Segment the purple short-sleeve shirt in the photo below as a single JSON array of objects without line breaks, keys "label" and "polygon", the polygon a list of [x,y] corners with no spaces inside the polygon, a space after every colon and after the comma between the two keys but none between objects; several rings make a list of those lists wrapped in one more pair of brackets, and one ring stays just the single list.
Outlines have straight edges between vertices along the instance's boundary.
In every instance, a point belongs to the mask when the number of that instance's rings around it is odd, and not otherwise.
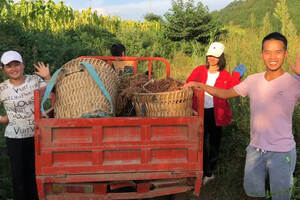
[{"label": "purple short-sleeve shirt", "polygon": [[267,151],[284,152],[290,151],[295,145],[294,138],[292,132],[292,118],[295,105],[300,99],[300,77],[296,75],[292,75],[288,73],[285,73],[279,77],[271,81],[267,81],[264,76],[265,72],[259,73],[248,76],[245,80],[238,85],[234,87],[234,90],[243,97],[248,96],[250,97],[250,110],[251,114],[250,121],[250,132],[251,138],[250,145]]}]

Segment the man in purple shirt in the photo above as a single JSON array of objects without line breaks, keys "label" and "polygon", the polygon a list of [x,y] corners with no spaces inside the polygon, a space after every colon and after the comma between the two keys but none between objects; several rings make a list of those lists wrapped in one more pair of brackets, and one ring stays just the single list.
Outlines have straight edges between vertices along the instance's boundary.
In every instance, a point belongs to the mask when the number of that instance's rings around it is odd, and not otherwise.
[{"label": "man in purple shirt", "polygon": [[250,134],[251,138],[249,146],[246,148],[247,154],[246,159],[244,181],[244,188],[246,193],[250,199],[263,199],[265,196],[265,180],[268,174],[269,178],[272,200],[289,200],[291,197],[291,190],[293,182],[293,174],[296,162],[296,154],[295,143],[292,131],[292,117],[295,105],[300,99],[300,64],[299,55],[296,56],[296,64],[291,63],[291,67],[296,74],[296,76],[286,72],[281,68],[287,56],[287,40],[282,34],[275,32],[266,36],[262,42],[262,50],[261,55],[266,67],[266,71],[248,76],[243,82],[231,89],[223,89],[211,87],[198,82],[190,82],[183,87],[199,87],[214,96],[225,99],[240,96],[250,96],[250,109],[251,113],[250,120]]}]

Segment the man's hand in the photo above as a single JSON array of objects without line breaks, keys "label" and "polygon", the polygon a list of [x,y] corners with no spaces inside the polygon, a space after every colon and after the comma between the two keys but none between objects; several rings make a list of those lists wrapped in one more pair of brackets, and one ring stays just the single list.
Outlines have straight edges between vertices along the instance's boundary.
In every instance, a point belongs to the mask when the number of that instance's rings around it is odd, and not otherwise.
[{"label": "man's hand", "polygon": [[240,73],[240,77],[241,79],[244,75],[246,71],[246,69],[244,65],[245,64],[239,64],[238,66],[234,67],[233,72],[239,72]]},{"label": "man's hand", "polygon": [[299,76],[300,76],[300,60],[298,52],[296,55],[296,59],[295,64],[292,62],[290,62],[290,65],[293,71]]},{"label": "man's hand", "polygon": [[36,64],[34,64],[34,67],[38,70],[34,73],[36,74],[43,78],[47,81],[49,81],[51,78],[49,68],[49,64],[45,65],[43,62],[39,62]]},{"label": "man's hand", "polygon": [[202,83],[200,82],[196,82],[192,81],[188,83],[186,83],[183,87],[183,89],[190,87],[194,87],[199,88],[207,92],[213,96],[223,99],[226,99],[236,97],[240,95],[232,88],[230,89],[225,89],[213,87],[210,86]]},{"label": "man's hand", "polygon": [[200,87],[202,83],[193,81],[192,81],[190,82],[189,82],[183,85],[183,89],[185,89],[191,87],[196,87],[200,88]]}]

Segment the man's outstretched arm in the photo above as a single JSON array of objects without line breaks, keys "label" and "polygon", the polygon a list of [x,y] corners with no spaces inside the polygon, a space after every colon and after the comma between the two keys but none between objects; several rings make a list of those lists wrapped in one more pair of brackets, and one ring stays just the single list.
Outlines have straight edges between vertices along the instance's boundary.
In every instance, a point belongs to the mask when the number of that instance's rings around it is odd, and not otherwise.
[{"label": "man's outstretched arm", "polygon": [[233,98],[236,97],[240,96],[233,88],[229,89],[225,89],[213,87],[207,85],[199,82],[195,82],[191,81],[183,86],[183,88],[193,87],[202,89],[203,90],[207,92],[213,96],[223,99]]}]

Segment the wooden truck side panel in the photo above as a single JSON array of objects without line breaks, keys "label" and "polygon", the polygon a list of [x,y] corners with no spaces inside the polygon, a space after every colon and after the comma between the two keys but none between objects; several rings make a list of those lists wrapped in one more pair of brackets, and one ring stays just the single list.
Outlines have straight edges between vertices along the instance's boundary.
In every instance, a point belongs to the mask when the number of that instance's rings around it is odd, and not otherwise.
[{"label": "wooden truck side panel", "polygon": [[201,123],[198,118],[192,117],[190,118],[132,118],[86,119],[43,119],[39,120],[36,132],[36,140],[38,144],[36,149],[37,153],[37,173],[52,175],[50,174],[80,173],[83,171],[87,173],[92,173],[101,171],[108,172],[135,171],[139,170],[148,171],[160,171],[172,168],[180,170],[184,169],[193,170],[199,170],[199,156],[202,152],[202,148],[198,147],[203,145],[198,132]]}]

